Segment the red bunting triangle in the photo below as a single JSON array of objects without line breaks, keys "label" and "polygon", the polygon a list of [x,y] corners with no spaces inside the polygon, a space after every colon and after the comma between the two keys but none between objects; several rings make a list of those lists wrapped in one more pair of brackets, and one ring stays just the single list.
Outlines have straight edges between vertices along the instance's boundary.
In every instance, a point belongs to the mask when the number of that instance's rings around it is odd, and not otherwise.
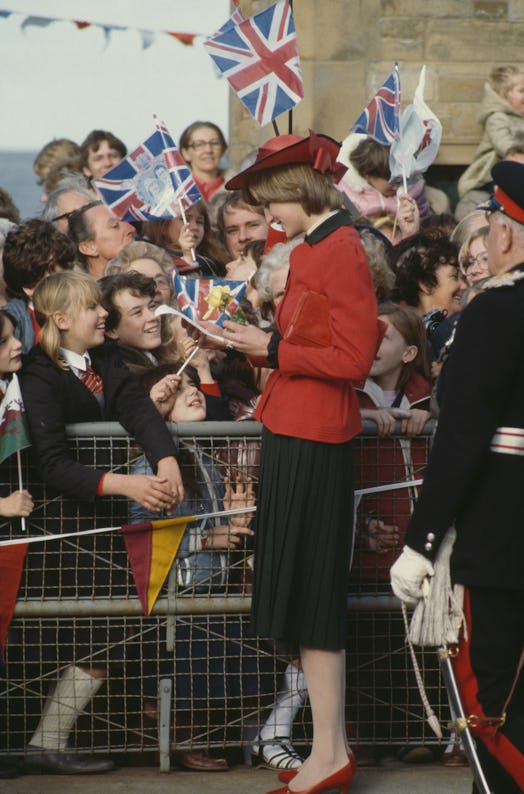
[{"label": "red bunting triangle", "polygon": [[3,650],[5,646],[8,631],[12,618],[18,594],[23,568],[27,548],[27,544],[23,543],[19,545],[7,546],[0,549],[0,580],[2,583],[2,591],[0,603],[0,651],[3,657]]},{"label": "red bunting triangle", "polygon": [[199,34],[197,34],[178,32],[164,31],[168,35],[175,38],[182,43],[187,46],[193,45],[194,38]]}]

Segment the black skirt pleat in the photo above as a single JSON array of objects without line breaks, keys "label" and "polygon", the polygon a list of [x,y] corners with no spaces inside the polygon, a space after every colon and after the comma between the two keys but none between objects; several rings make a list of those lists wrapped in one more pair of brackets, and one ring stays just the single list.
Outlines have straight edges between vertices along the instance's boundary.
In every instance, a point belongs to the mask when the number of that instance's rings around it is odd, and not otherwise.
[{"label": "black skirt pleat", "polygon": [[257,635],[284,641],[288,644],[335,650],[344,648],[347,613],[346,598],[353,539],[353,519],[352,442],[330,444],[273,434],[264,427],[262,445],[259,497],[257,501],[257,521],[252,623]]}]

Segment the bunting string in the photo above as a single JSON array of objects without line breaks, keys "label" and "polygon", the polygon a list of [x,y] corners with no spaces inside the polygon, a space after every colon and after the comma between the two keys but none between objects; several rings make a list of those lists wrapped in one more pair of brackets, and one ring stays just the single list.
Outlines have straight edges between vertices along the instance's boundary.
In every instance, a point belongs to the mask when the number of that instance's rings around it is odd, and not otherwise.
[{"label": "bunting string", "polygon": [[[6,540],[0,540],[0,547],[17,545],[29,543],[38,543],[104,533],[121,530],[121,526],[110,526],[112,527],[94,528],[76,532],[49,534],[40,536],[22,537]],[[189,523],[196,520],[200,521],[208,519],[244,514],[250,514],[256,512],[256,507],[246,507],[206,513],[202,514],[177,517],[170,519],[158,519],[162,522],[169,520],[178,523]],[[423,479],[415,479],[411,480],[360,489],[355,489],[354,493],[356,498],[375,493],[381,493],[399,489],[415,487],[422,484]],[[154,531],[155,519],[152,523]],[[132,529],[132,525],[125,526]]]},{"label": "bunting string", "polygon": [[132,25],[121,25],[85,20],[80,20],[69,17],[60,17],[44,15],[26,14],[8,9],[0,8],[0,19],[7,19],[13,16],[22,16],[20,27],[22,31],[32,28],[45,28],[54,23],[61,22],[69,22],[74,24],[79,31],[92,27],[101,29],[108,44],[112,33],[133,30],[139,33],[143,50],[148,49],[154,42],[157,34],[166,35],[177,40],[185,46],[192,46],[195,38],[208,34],[180,31],[143,29]]},{"label": "bunting string", "polygon": [[[48,534],[41,536],[23,537],[0,541],[0,547],[7,546],[19,545],[23,543],[36,543],[47,542],[53,540],[87,536],[121,530],[122,526],[113,526],[109,527],[95,528],[73,532],[66,533]],[[163,518],[155,519],[150,523],[154,532],[156,523],[164,524],[168,521],[174,524],[181,524],[204,520],[212,518],[224,517],[255,512],[256,507],[247,507],[192,515],[169,518]],[[133,524],[125,525],[128,530],[132,532]],[[136,529],[143,530],[143,525],[139,524]]]}]

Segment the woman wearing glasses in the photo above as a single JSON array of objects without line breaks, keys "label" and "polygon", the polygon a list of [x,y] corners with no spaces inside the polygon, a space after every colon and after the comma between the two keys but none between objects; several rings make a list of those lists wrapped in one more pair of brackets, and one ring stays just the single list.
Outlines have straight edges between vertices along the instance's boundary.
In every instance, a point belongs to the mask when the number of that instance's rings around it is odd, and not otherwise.
[{"label": "woman wearing glasses", "polygon": [[224,182],[223,174],[220,168],[220,161],[227,148],[225,137],[219,127],[210,121],[196,121],[187,127],[180,136],[179,147],[182,155],[192,171],[193,176],[205,202],[209,201],[214,194],[223,188]]},{"label": "woman wearing glasses", "polygon": [[487,239],[489,232],[489,226],[482,226],[472,232],[463,244],[459,252],[459,263],[460,269],[466,279],[468,286],[472,286],[476,282],[489,276],[488,262]]}]

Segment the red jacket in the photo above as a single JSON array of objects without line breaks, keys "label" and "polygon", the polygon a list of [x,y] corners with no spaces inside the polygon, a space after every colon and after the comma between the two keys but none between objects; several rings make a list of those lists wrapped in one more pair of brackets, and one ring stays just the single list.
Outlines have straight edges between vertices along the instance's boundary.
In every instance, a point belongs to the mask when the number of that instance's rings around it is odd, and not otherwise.
[{"label": "red jacket", "polygon": [[274,433],[324,442],[337,443],[349,440],[361,431],[361,422],[358,401],[351,382],[367,377],[379,343],[376,299],[368,265],[357,233],[352,226],[347,213],[340,211],[307,235],[305,241],[291,252],[290,273],[285,293],[276,313],[278,329],[284,335],[301,294],[308,289],[326,295],[329,302],[331,345],[327,347],[304,347],[282,340],[278,347],[278,368],[271,374],[254,416]]}]

